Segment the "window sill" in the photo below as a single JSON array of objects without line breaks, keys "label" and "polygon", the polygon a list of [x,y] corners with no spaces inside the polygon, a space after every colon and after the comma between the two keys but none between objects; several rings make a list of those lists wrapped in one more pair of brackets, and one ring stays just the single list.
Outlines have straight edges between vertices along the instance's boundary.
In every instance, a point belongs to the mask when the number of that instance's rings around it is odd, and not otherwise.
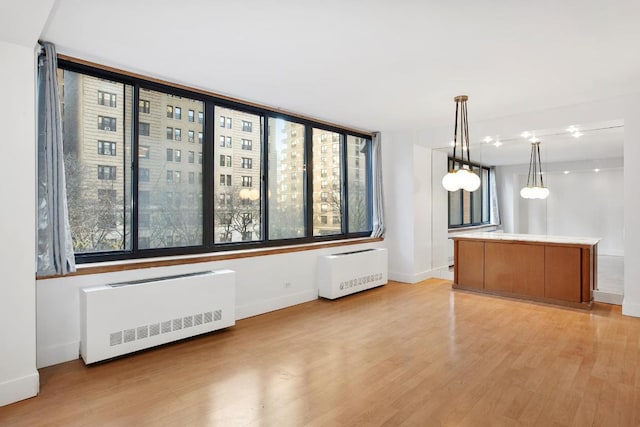
[{"label": "window sill", "polygon": [[209,262],[255,257],[298,252],[312,250],[376,242],[383,241],[383,238],[359,238],[346,240],[327,242],[312,243],[292,246],[264,249],[255,249],[223,252],[225,253],[191,255],[176,257],[165,257],[142,261],[136,260],[105,262],[90,264],[84,264],[77,266],[77,271],[64,276],[59,275],[53,276],[36,277],[37,280],[44,280],[65,277],[96,274],[141,269]]},{"label": "window sill", "polygon": [[478,225],[480,226],[463,227],[448,229],[448,233],[449,237],[458,233],[463,233],[479,231],[490,232],[499,230],[499,225]]}]

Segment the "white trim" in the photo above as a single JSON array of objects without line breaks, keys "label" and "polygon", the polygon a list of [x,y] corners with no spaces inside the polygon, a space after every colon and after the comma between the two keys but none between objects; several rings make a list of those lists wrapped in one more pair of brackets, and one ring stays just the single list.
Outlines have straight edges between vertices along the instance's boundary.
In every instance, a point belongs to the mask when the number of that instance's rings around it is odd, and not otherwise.
[{"label": "white trim", "polygon": [[238,320],[254,316],[281,309],[318,299],[318,289],[313,289],[284,296],[256,302],[240,306],[236,306],[236,320]]},{"label": "white trim", "polygon": [[634,304],[623,301],[622,306],[622,314],[627,316],[640,317],[640,304]]},{"label": "white trim", "polygon": [[430,278],[440,278],[448,280],[452,280],[452,277],[449,277],[448,266],[428,270],[418,273],[412,275],[400,273],[393,272],[389,272],[388,275],[389,280],[391,280],[404,283],[415,284]]},{"label": "white trim", "polygon": [[80,341],[74,341],[69,343],[45,347],[47,348],[38,347],[36,353],[36,365],[38,369],[78,359],[79,357]]},{"label": "white trim", "polygon": [[7,381],[0,383],[0,406],[6,405],[25,399],[38,395],[39,389],[39,375],[36,370],[34,373]]},{"label": "white trim", "polygon": [[618,293],[601,290],[594,290],[593,297],[595,302],[600,302],[609,304],[622,305],[623,301],[623,295]]}]

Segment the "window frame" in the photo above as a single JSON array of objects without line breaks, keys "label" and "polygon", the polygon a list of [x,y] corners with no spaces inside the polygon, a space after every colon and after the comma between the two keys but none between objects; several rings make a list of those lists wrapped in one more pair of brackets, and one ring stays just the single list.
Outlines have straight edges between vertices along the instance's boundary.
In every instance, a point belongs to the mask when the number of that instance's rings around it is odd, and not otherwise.
[{"label": "window frame", "polygon": [[[467,166],[471,168],[480,168],[480,174],[481,184],[477,191],[470,193],[468,210],[471,221],[467,223],[464,222],[465,212],[465,199],[464,194],[465,190],[460,189],[455,192],[448,192],[447,199],[447,213],[448,229],[452,230],[476,227],[490,225],[491,209],[490,197],[491,179],[490,167],[475,162],[461,161],[457,158],[456,163]],[[460,218],[460,224],[451,224],[451,210],[452,202],[450,193],[455,193],[458,200],[453,203],[459,203]],[[477,192],[481,193],[480,202],[480,221],[474,221],[473,215],[475,202],[473,196]],[[489,190],[487,194],[483,194],[482,175],[482,170],[486,170],[488,182],[486,186]],[[487,221],[482,220],[485,215],[482,204],[482,199],[486,197],[486,204],[488,211],[486,214]],[[447,170],[451,170],[451,165],[454,160],[449,156],[447,159]]]},{"label": "window frame", "polygon": [[[312,145],[312,129],[316,128],[341,134],[345,141],[348,135],[368,140],[370,146],[373,135],[295,115],[286,113],[201,91],[128,74],[59,57],[58,67],[65,70],[133,86],[132,110],[120,126],[115,122],[118,131],[129,127],[133,133],[131,152],[137,152],[141,140],[137,124],[146,112],[141,111],[140,98],[141,89],[155,90],[177,97],[186,97],[203,103],[202,144],[202,169],[199,179],[203,181],[202,198],[203,244],[198,246],[155,248],[144,247],[144,243],[138,239],[138,212],[137,208],[139,171],[142,167],[138,156],[132,156],[131,167],[124,172],[131,175],[131,200],[125,202],[131,211],[131,249],[80,253],[75,256],[77,264],[219,252],[223,251],[275,247],[285,247],[289,245],[370,237],[371,229],[359,232],[350,232],[347,227],[347,187],[346,161],[341,162],[343,166],[341,189],[345,203],[342,221],[344,225],[342,233],[326,236],[313,236],[312,212],[313,206],[313,167],[311,163]],[[214,158],[214,145],[219,144],[214,139],[214,128],[220,125],[214,113],[216,107],[228,108],[260,116],[262,139],[251,143],[261,145],[261,156],[252,160],[262,165],[262,176],[252,182],[252,186],[261,188],[261,236],[258,240],[233,242],[215,242],[219,230],[213,228],[216,201],[212,181],[222,173]],[[305,156],[297,161],[305,170],[300,196],[304,199],[306,233],[305,237],[273,240],[268,237],[269,217],[268,200],[265,196],[268,183],[268,133],[267,124],[270,118],[287,120],[303,125],[305,129],[305,139],[296,141],[303,144]],[[224,173],[226,184],[231,176],[231,184],[241,184],[242,168],[232,174]],[[225,128],[235,132],[244,132],[239,126],[233,127],[232,117],[225,117]],[[370,157],[366,167],[367,173],[372,174]],[[167,135],[159,134],[159,142],[164,144]],[[369,196],[369,218],[372,212],[372,200]],[[173,184],[183,177],[173,174]],[[346,143],[340,156],[346,158]],[[200,123],[200,110],[194,109],[198,116]],[[238,151],[243,150],[242,146],[238,144]],[[371,192],[371,184],[366,191]],[[143,120],[148,121],[146,114]]]}]

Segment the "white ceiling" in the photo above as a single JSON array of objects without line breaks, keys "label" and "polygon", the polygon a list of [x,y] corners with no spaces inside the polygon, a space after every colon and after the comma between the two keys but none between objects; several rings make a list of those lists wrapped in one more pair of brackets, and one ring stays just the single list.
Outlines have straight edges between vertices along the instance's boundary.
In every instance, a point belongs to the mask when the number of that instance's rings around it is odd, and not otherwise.
[{"label": "white ceiling", "polygon": [[[509,117],[518,116],[520,124],[528,114],[640,92],[640,55],[633,54],[640,36],[640,2],[636,0],[580,0],[518,2],[504,0],[443,2],[423,0],[325,0],[321,2],[294,0],[179,1],[149,0],[99,2],[95,0],[25,0],[1,3],[0,40],[31,47],[38,38],[55,43],[60,53],[184,84],[361,129],[389,131],[440,128],[449,136],[453,119],[454,95],[468,94],[473,160],[496,165],[527,163],[529,143],[512,132],[508,134],[485,124],[509,121]],[[604,117],[581,125],[586,134],[578,140],[568,137],[562,128],[536,130],[543,143],[543,156],[554,161],[622,157],[623,121]],[[477,123],[492,136],[502,133],[503,146],[476,145],[483,136],[472,133]],[[430,146],[446,146],[445,138],[438,137]]]},{"label": "white ceiling", "polygon": [[184,1],[148,0],[57,0],[40,39],[54,42],[61,53],[177,82],[366,130],[422,129],[453,122],[454,95],[469,94],[470,120],[483,120],[592,101],[640,90],[640,55],[636,54],[640,33],[640,2],[636,0],[585,0],[491,1],[461,0],[454,2],[418,0],[288,0]]}]

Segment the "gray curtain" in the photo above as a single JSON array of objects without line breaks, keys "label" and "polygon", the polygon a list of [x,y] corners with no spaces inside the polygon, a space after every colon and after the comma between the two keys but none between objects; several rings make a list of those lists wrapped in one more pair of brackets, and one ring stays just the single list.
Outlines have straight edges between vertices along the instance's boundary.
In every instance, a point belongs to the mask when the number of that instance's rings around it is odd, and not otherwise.
[{"label": "gray curtain", "polygon": [[373,207],[372,222],[372,230],[371,237],[383,237],[385,232],[384,219],[383,186],[382,166],[381,145],[381,136],[379,132],[373,134],[372,143],[371,157],[372,169],[372,203]]},{"label": "gray curtain", "polygon": [[490,223],[493,225],[499,225],[501,224],[499,208],[498,196],[497,192],[496,171],[495,167],[491,167],[490,172]]},{"label": "gray curtain", "polygon": [[57,56],[54,44],[45,42],[38,63],[38,196],[38,225],[37,276],[62,275],[75,271],[74,255],[68,216],[63,156],[62,126],[57,77]]}]

